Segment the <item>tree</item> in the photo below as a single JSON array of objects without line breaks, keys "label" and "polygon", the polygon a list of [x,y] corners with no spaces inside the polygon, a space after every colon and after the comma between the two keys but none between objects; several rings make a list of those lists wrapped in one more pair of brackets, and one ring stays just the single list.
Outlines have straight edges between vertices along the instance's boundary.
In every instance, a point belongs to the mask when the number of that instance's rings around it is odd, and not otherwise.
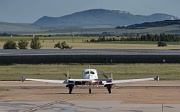
[{"label": "tree", "polygon": [[3,49],[17,49],[17,47],[16,42],[12,41],[13,40],[9,40],[4,44]]},{"label": "tree", "polygon": [[40,49],[42,47],[40,41],[39,42],[39,38],[40,37],[36,36],[31,40],[30,48],[31,46],[31,49]]},{"label": "tree", "polygon": [[156,44],[158,44],[158,47],[164,47],[165,46],[166,48],[167,44],[165,42],[161,41],[160,41]]},{"label": "tree", "polygon": [[57,48],[55,47],[62,49],[72,49],[72,46],[67,45],[65,41],[61,43],[59,42],[56,44],[55,44],[54,48]]},{"label": "tree", "polygon": [[55,48],[61,48],[61,43],[59,42],[55,44],[54,47]]},{"label": "tree", "polygon": [[27,49],[28,43],[29,45],[28,41],[22,40],[21,39],[18,43],[19,50],[20,49]]}]

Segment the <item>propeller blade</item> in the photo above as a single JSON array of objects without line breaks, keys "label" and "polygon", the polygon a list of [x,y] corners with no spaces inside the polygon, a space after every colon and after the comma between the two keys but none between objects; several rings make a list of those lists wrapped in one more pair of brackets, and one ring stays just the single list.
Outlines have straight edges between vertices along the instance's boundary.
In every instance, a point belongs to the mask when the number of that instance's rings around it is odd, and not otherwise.
[{"label": "propeller blade", "polygon": [[63,74],[66,78],[70,79],[70,77],[66,74],[68,73],[63,73]]},{"label": "propeller blade", "polygon": [[101,74],[106,78],[108,79],[107,74],[106,76],[104,72]]},{"label": "propeller blade", "polygon": [[113,74],[111,70],[110,75],[111,73],[111,79],[113,79]]},{"label": "propeller blade", "polygon": [[116,89],[116,85],[114,83],[113,85],[113,89]]}]

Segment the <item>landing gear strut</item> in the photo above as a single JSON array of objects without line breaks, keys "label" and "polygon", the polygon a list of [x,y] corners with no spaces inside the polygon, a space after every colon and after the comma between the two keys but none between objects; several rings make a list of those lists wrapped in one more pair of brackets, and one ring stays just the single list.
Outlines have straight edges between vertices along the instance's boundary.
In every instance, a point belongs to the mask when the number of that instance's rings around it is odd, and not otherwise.
[{"label": "landing gear strut", "polygon": [[69,91],[69,94],[71,94],[73,89],[74,85],[69,85],[71,84],[65,86],[68,87]]},{"label": "landing gear strut", "polygon": [[89,88],[89,94],[91,94],[91,88]]},{"label": "landing gear strut", "polygon": [[89,94],[91,94],[91,85],[89,83]]}]

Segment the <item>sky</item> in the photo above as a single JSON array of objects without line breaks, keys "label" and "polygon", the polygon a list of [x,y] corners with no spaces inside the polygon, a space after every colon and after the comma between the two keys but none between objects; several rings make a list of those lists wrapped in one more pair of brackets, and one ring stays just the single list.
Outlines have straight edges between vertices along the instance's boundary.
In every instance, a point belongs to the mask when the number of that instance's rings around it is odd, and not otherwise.
[{"label": "sky", "polygon": [[0,22],[22,23],[32,23],[44,16],[57,17],[59,17],[77,12],[92,9],[103,9],[116,10],[127,11],[135,15],[150,15],[154,13],[163,13],[173,15],[179,18],[180,18],[180,0],[0,0]]}]

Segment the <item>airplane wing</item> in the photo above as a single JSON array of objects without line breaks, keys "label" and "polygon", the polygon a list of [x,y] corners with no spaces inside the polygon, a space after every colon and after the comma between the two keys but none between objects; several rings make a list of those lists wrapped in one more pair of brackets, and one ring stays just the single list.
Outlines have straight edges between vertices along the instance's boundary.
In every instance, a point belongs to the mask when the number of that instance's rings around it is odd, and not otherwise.
[{"label": "airplane wing", "polygon": [[40,82],[53,83],[57,83],[62,84],[66,82],[66,80],[54,80],[40,79],[34,79],[26,78],[22,80],[23,83],[24,80],[29,81],[35,81]]},{"label": "airplane wing", "polygon": [[93,80],[91,79],[75,79],[61,80],[54,80],[42,79],[38,79],[24,78],[22,76],[21,80],[22,82],[25,81],[35,81],[40,82],[53,83],[66,84],[71,84],[69,83],[74,84],[73,82],[89,82]]},{"label": "airplane wing", "polygon": [[61,80],[55,80],[41,79],[36,79],[26,78],[22,77],[21,80],[22,82],[26,80],[27,81],[36,81],[41,82],[52,83],[67,84],[75,84],[75,82],[84,82],[97,81],[95,80],[101,81],[103,85],[113,84],[122,83],[136,82],[143,81],[148,81],[155,80],[159,81],[159,76],[158,76],[154,78],[150,78],[136,79],[121,80],[104,79],[94,79],[96,80],[88,79],[75,79]]},{"label": "airplane wing", "polygon": [[107,84],[111,84],[124,83],[135,82],[146,81],[150,81],[154,80],[159,81],[159,76],[154,77],[156,78],[149,78],[135,79],[121,80],[112,80],[112,82],[104,83]]},{"label": "airplane wing", "polygon": [[153,78],[145,78],[143,79],[135,79],[121,80],[114,80],[111,82],[115,84],[118,83],[126,83],[133,82],[146,81],[150,81],[155,79]]},{"label": "airplane wing", "polygon": [[68,79],[68,81],[83,81],[88,82],[93,80],[91,79]]}]

